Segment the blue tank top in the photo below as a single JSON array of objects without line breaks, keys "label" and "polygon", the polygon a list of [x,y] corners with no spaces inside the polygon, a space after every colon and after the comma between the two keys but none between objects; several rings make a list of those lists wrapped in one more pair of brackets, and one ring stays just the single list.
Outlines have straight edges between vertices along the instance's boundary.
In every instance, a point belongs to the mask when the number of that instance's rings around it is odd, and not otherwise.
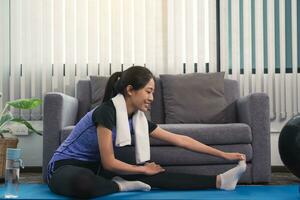
[{"label": "blue tank top", "polygon": [[[59,160],[70,159],[74,159],[84,161],[92,161],[90,162],[100,161],[100,155],[98,141],[96,124],[92,121],[92,116],[94,109],[85,115],[78,123],[74,128],[70,134],[54,153],[54,154],[48,165],[48,174],[47,179],[49,180],[53,172],[54,166],[54,162]],[[112,130],[113,147],[115,145],[116,133],[115,126]],[[132,119],[129,119],[129,122],[131,133],[133,133]]]},{"label": "blue tank top", "polygon": [[[98,142],[97,129],[97,124],[100,124],[112,131],[112,138],[113,146],[115,149],[116,129],[115,108],[111,100],[104,103],[100,106],[88,112],[76,125],[70,134],[62,144],[58,147],[48,165],[47,176],[48,182],[54,169],[54,163],[59,160],[74,159],[84,161],[95,162],[100,161],[100,155]],[[153,131],[157,126],[157,125],[148,120],[149,133]],[[128,119],[131,134],[134,134],[132,122],[132,118]]]}]

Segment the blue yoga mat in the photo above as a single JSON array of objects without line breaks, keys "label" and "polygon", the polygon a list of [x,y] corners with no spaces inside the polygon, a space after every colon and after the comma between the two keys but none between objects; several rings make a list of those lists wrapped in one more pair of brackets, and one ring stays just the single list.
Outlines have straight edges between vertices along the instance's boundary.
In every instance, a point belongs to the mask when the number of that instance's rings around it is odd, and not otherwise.
[{"label": "blue yoga mat", "polygon": [[[149,192],[122,192],[110,195],[105,196],[97,199],[109,200],[136,199],[155,199],[159,200],[168,199],[180,199],[219,200],[244,200],[248,199],[255,200],[300,200],[300,195],[298,190],[299,186],[297,185],[282,185],[278,186],[239,186],[233,191],[209,190],[176,191],[172,191],[162,190],[155,189]],[[52,193],[45,184],[21,184],[19,188],[19,198],[22,199],[67,199],[67,198]],[[0,197],[3,198],[4,196],[4,188],[3,184],[0,188]]]}]

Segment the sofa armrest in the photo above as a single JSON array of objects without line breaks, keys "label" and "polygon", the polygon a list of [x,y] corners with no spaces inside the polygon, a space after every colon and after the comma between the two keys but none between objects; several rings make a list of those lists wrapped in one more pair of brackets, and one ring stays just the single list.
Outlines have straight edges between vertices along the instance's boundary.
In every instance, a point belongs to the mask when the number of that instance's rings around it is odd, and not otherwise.
[{"label": "sofa armrest", "polygon": [[241,123],[245,123],[249,125],[251,129],[252,133],[252,143],[253,153],[252,164],[253,182],[269,182],[271,177],[271,170],[270,135],[270,125],[269,102],[269,97],[264,93],[254,93],[244,97],[240,98],[237,102],[238,116],[238,121]]},{"label": "sofa armrest", "polygon": [[78,110],[78,101],[76,98],[60,93],[56,92],[52,92],[46,94],[44,98],[43,124],[43,177],[45,177],[47,170],[47,165],[51,158],[54,152],[60,144],[60,132],[63,127],[73,125],[75,124]]}]

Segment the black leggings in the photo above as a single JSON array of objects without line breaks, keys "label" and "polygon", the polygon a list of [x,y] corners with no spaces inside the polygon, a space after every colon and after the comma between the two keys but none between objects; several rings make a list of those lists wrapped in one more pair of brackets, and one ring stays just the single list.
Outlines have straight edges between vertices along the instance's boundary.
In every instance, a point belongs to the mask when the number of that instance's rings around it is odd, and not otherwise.
[{"label": "black leggings", "polygon": [[158,188],[172,190],[184,190],[203,189],[216,188],[216,176],[193,175],[189,174],[165,172],[150,176],[148,175],[118,175],[103,169],[99,163],[89,162],[74,160],[62,160],[55,163],[53,173],[48,184],[49,187],[54,193],[77,198],[90,198],[119,192],[119,187],[111,178],[115,176],[119,176],[127,180],[139,180],[149,185],[154,188]]}]

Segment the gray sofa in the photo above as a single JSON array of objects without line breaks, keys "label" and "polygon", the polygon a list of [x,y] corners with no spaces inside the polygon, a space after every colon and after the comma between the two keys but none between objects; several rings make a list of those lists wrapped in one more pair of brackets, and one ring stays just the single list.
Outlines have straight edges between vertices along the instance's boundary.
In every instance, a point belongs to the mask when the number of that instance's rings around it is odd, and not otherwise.
[{"label": "gray sofa", "polygon": [[[269,99],[267,95],[263,93],[255,93],[245,97],[239,98],[239,87],[236,81],[225,79],[224,91],[227,102],[235,106],[236,123],[218,124],[165,124],[165,117],[161,82],[158,78],[151,111],[151,120],[164,129],[180,134],[185,134],[204,143],[219,149],[230,152],[240,152],[246,154],[247,158],[247,169],[240,181],[244,183],[256,183],[269,182],[271,177],[270,154],[270,134],[269,111]],[[61,144],[72,130],[74,126],[82,116],[91,109],[91,84],[89,80],[82,80],[78,82],[76,93],[76,98],[60,93],[53,92],[46,94],[44,101],[44,125],[43,148],[43,175],[45,175],[48,163],[57,147]],[[201,154],[182,149],[151,138],[151,159],[170,171],[191,173],[196,174],[219,174],[229,169],[237,163],[208,155]],[[116,157],[126,162],[133,163],[132,156],[128,156],[133,153],[134,147],[128,146],[125,151],[116,151]]]}]

